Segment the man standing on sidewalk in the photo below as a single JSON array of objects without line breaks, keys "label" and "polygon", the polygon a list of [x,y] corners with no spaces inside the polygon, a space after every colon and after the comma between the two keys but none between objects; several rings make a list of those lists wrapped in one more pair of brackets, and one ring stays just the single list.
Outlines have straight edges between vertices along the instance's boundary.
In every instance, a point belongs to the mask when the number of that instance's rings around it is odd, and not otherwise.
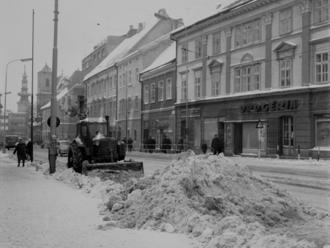
[{"label": "man standing on sidewalk", "polygon": [[19,140],[17,144],[16,143],[15,148],[13,154],[17,153],[18,165],[17,167],[20,167],[20,163],[22,160],[22,164],[23,168],[25,166],[26,154],[26,147],[25,143],[24,143],[22,138],[19,138]]}]

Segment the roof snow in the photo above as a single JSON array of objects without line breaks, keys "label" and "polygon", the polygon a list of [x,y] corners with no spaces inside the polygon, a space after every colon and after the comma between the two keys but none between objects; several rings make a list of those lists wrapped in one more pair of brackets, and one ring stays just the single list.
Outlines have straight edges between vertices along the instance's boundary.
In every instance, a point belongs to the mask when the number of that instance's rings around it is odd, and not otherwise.
[{"label": "roof snow", "polygon": [[106,58],[97,66],[89,73],[85,76],[84,81],[101,72],[102,71],[107,69],[114,65],[117,61],[126,55],[148,32],[158,23],[159,19],[154,19],[153,22],[147,23],[143,29],[138,33],[130,37],[123,40]]},{"label": "roof snow", "polygon": [[168,63],[175,59],[176,55],[176,46],[175,42],[171,42],[173,43],[159,55],[154,61],[151,65],[144,69],[141,73],[143,73],[152,70]]}]

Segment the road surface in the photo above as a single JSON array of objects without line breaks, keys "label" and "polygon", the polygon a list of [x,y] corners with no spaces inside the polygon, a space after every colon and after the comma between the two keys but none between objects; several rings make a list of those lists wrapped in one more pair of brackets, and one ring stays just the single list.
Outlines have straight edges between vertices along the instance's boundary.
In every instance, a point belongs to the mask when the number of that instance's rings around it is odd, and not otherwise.
[{"label": "road surface", "polygon": [[3,248],[60,248],[94,248],[99,247],[128,248],[132,247],[139,248],[163,248],[167,247],[188,248],[193,247],[193,242],[183,235],[146,231],[140,231],[121,229],[99,230],[98,225],[104,224],[97,208],[98,201],[78,190],[55,180],[50,176],[47,177],[36,171],[31,167],[16,167],[16,162],[0,154],[0,247]]}]

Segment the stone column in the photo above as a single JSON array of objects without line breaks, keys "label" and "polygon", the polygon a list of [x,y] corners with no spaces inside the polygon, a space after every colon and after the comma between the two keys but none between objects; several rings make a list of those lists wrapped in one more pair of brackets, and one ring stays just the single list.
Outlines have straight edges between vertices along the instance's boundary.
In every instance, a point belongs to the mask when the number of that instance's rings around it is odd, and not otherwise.
[{"label": "stone column", "polygon": [[225,68],[226,74],[226,94],[230,94],[231,90],[231,54],[232,30],[233,29],[229,28],[225,31],[226,37],[226,70]]}]

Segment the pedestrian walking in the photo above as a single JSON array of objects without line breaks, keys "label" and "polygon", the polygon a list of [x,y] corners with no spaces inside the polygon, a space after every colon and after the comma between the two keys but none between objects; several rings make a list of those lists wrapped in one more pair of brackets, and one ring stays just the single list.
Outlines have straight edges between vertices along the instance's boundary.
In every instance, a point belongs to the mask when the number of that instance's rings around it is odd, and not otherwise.
[{"label": "pedestrian walking", "polygon": [[133,147],[133,140],[130,136],[127,141],[128,143],[128,151],[131,152]]},{"label": "pedestrian walking", "polygon": [[25,143],[24,143],[22,138],[19,138],[19,140],[17,144],[16,143],[15,148],[13,154],[17,153],[18,164],[17,167],[20,167],[20,163],[22,160],[22,164],[23,168],[25,166],[26,154],[26,147]]},{"label": "pedestrian walking", "polygon": [[222,143],[220,139],[217,134],[215,134],[213,140],[212,138],[211,147],[214,155],[216,155],[222,152]]},{"label": "pedestrian walking", "polygon": [[30,139],[29,138],[26,144],[26,148],[27,160],[32,161],[32,149],[33,151],[32,143]]}]

